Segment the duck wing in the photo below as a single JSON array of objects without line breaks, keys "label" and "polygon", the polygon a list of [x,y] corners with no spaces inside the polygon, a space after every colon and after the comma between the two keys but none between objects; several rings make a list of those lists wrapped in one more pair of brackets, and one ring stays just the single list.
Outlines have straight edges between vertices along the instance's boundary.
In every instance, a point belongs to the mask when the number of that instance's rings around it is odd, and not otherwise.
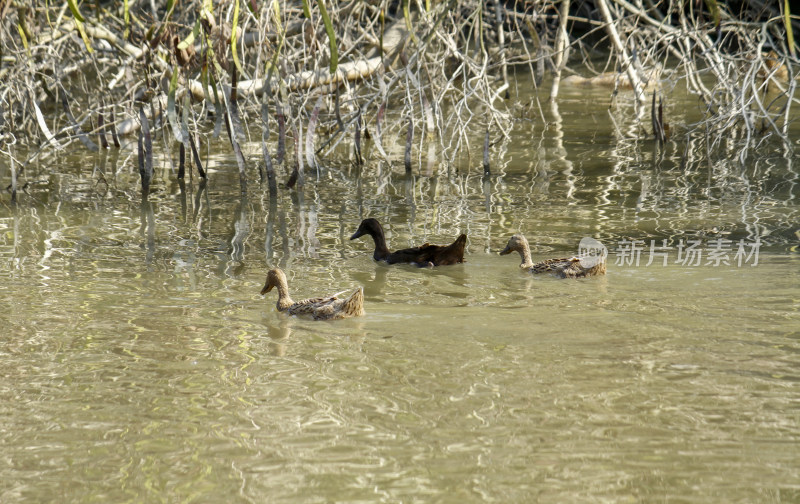
[{"label": "duck wing", "polygon": [[465,234],[461,234],[453,243],[445,247],[441,247],[436,252],[431,262],[435,265],[450,265],[464,262],[463,257],[467,238]]},{"label": "duck wing", "polygon": [[550,273],[554,273],[559,276],[562,276],[563,271],[568,268],[574,268],[575,266],[573,262],[578,263],[579,268],[579,260],[576,258],[554,258],[552,259],[548,259],[534,264],[530,269],[531,272],[535,274]]},{"label": "duck wing", "polygon": [[297,302],[289,307],[286,311],[291,315],[310,315],[316,320],[332,320],[350,317],[361,316],[365,314],[364,307],[363,288],[359,288],[346,298],[341,298],[336,295],[325,297],[307,299]]},{"label": "duck wing", "polygon": [[606,271],[606,265],[605,261],[601,261],[589,268],[584,267],[579,260],[575,260],[567,267],[563,269],[559,275],[563,278],[579,278],[595,276],[605,275]]},{"label": "duck wing", "polygon": [[392,252],[384,259],[388,264],[407,263],[418,263],[424,261],[426,257],[429,257],[438,246],[426,243],[421,246],[403,249]]},{"label": "duck wing", "polygon": [[446,246],[426,243],[421,246],[399,250],[392,253],[387,257],[386,262],[390,264],[399,263],[413,263],[421,267],[447,265],[462,263],[466,241],[466,235],[462,234],[454,243]]},{"label": "duck wing", "polygon": [[579,258],[578,257],[567,258],[549,259],[535,264],[529,269],[533,274],[548,273],[552,273],[561,278],[583,278],[581,277],[604,275],[606,272],[606,265],[604,260],[589,268],[584,267],[581,263]]},{"label": "duck wing", "polygon": [[331,298],[331,302],[318,305],[313,312],[313,318],[316,320],[332,320],[359,316],[363,316],[365,313],[363,305],[363,288],[359,288],[346,298]]},{"label": "duck wing", "polygon": [[292,315],[302,315],[309,314],[313,315],[315,311],[325,306],[335,302],[338,298],[334,296],[327,297],[311,298],[299,301],[287,308],[287,312]]}]

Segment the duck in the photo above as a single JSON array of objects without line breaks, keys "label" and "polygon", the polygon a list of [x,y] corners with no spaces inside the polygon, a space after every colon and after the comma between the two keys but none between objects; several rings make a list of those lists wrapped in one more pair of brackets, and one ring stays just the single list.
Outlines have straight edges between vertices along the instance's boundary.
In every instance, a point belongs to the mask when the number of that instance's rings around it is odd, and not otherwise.
[{"label": "duck", "polygon": [[606,271],[606,262],[602,259],[591,267],[585,267],[579,257],[548,259],[537,263],[533,263],[531,257],[529,244],[526,238],[521,234],[515,234],[509,240],[505,248],[498,253],[501,255],[506,255],[515,251],[519,253],[522,261],[519,267],[528,270],[534,274],[551,273],[561,278],[578,278],[605,275]]},{"label": "duck", "polygon": [[[605,72],[591,77],[586,77],[578,75],[572,75],[562,78],[561,83],[568,86],[600,88],[617,88],[629,90],[634,88],[627,73],[623,72]],[[660,80],[663,69],[660,63],[648,70],[642,69],[636,69],[645,91],[652,91],[660,88]]]},{"label": "duck", "polygon": [[[762,55],[760,67],[757,73],[761,83],[766,83],[765,94],[772,94],[780,92],[785,92],[788,88],[790,77],[788,68],[776,51],[764,47],[765,53]],[[800,75],[796,75],[795,78],[800,83]]]},{"label": "duck", "polygon": [[358,288],[346,298],[340,298],[338,293],[327,297],[311,298],[296,302],[289,296],[288,284],[285,274],[280,268],[274,268],[268,271],[265,284],[261,291],[261,295],[265,295],[276,286],[278,291],[278,300],[276,304],[277,310],[281,312],[285,311],[292,315],[311,315],[314,320],[334,320],[365,315],[364,306],[363,287]]},{"label": "duck", "polygon": [[375,244],[375,249],[373,255],[374,261],[385,262],[389,264],[408,263],[423,267],[429,267],[458,264],[464,262],[463,258],[466,242],[466,234],[461,234],[451,245],[433,245],[425,243],[417,247],[403,249],[392,252],[388,249],[383,228],[375,218],[365,218],[360,224],[357,230],[349,239],[353,240],[367,234],[371,236]]}]

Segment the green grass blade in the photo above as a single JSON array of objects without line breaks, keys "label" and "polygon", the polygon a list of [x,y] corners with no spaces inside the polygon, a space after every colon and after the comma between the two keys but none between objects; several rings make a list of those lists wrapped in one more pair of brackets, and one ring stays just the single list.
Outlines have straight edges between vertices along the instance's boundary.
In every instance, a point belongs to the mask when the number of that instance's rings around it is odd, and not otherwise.
[{"label": "green grass blade", "polygon": [[410,16],[409,5],[409,0],[403,0],[403,13],[406,26],[407,30],[410,35],[413,42],[418,43],[412,24]]},{"label": "green grass blade", "polygon": [[77,20],[77,17],[75,20],[76,26],[83,41],[88,52],[93,54],[93,50],[87,34],[86,33],[83,26],[83,23]]},{"label": "green grass blade", "polygon": [[196,38],[199,34],[201,29],[201,24],[199,18],[195,23],[193,29],[188,36],[177,45],[178,50],[184,50],[193,45]]},{"label": "green grass blade", "polygon": [[715,28],[720,26],[720,9],[717,0],[705,0],[705,3],[708,9],[712,16]]},{"label": "green grass blade", "polygon": [[269,86],[269,80],[277,67],[277,63],[285,40],[285,36],[280,19],[280,6],[278,0],[273,0],[272,7],[274,11],[274,19],[277,33],[279,34],[279,40],[272,59],[267,59],[265,63],[265,72],[268,76],[267,80]]},{"label": "green grass blade", "polygon": [[177,3],[176,0],[168,0],[167,3],[167,11],[164,18],[163,22],[165,23],[168,21],[172,14],[175,8]]},{"label": "green grass blade", "polygon": [[124,8],[123,16],[124,24],[123,39],[128,40],[129,35],[130,31],[130,19],[129,4],[129,0],[124,0],[123,10]]},{"label": "green grass blade", "polygon": [[791,55],[794,57],[795,55],[795,43],[793,33],[792,25],[790,15],[790,4],[789,0],[784,0],[784,21],[787,37],[787,41]]},{"label": "green grass blade", "polygon": [[68,0],[68,5],[73,15],[76,20],[82,23],[86,21],[84,18],[81,14],[77,5],[77,4],[76,0]]},{"label": "green grass blade", "polygon": [[324,0],[317,0],[317,4],[326,30],[329,41],[330,53],[330,72],[333,74],[338,69],[338,52],[335,33],[331,21],[324,4]]},{"label": "green grass blade", "polygon": [[281,16],[280,6],[278,0],[273,0],[273,7],[275,19],[276,29],[277,27],[277,33],[283,33],[283,28],[282,28],[280,16]]},{"label": "green grass blade", "polygon": [[235,65],[240,74],[245,75],[241,65],[239,59],[237,52],[236,36],[238,23],[239,13],[239,7],[240,3],[239,0],[234,0],[234,11],[232,24],[231,43],[231,51]]},{"label": "green grass blade", "polygon": [[68,5],[73,16],[75,20],[76,27],[83,41],[88,52],[91,53],[93,52],[88,36],[85,31],[83,25],[85,21],[78,8],[77,0],[67,0]]},{"label": "green grass blade", "polygon": [[17,28],[23,44],[25,51],[30,54],[29,48],[28,45],[28,40],[24,30],[21,25],[22,24],[17,24]]}]

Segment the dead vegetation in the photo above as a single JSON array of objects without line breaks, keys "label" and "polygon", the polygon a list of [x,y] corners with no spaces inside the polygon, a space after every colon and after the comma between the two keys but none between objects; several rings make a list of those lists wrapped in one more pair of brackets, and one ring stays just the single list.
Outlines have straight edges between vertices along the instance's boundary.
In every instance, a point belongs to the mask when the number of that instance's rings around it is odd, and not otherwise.
[{"label": "dead vegetation", "polygon": [[[80,141],[89,150],[114,148],[121,136],[136,134],[147,116],[151,128],[165,128],[187,158],[195,159],[198,139],[218,135],[225,126],[239,166],[244,190],[248,164],[258,164],[262,179],[275,188],[274,164],[294,164],[293,184],[303,184],[303,172],[344,151],[354,163],[363,163],[365,136],[372,138],[371,156],[390,161],[400,160],[394,139],[405,139],[405,167],[413,141],[445,165],[465,151],[490,147],[485,135],[503,139],[513,125],[512,107],[518,85],[509,81],[509,70],[529,72],[534,85],[548,87],[551,100],[557,100],[559,85],[607,85],[615,95],[628,87],[637,103],[638,119],[662,141],[667,137],[662,118],[648,117],[661,81],[683,84],[701,100],[705,120],[686,127],[687,134],[704,137],[711,151],[721,144],[734,147],[742,163],[758,144],[776,139],[792,150],[788,129],[794,107],[797,70],[792,27],[799,22],[783,9],[785,2],[746,2],[739,4],[605,0],[586,1],[484,2],[471,0],[378,2],[353,0],[344,2],[261,0],[143,0],[80,2],[1,0],[0,9],[0,121],[2,162],[12,165],[12,185],[24,164]],[[263,159],[245,159],[238,144],[261,140]],[[594,68],[599,54],[607,56],[605,68]],[[292,156],[287,156],[287,142],[295,145]],[[14,155],[24,146],[24,160]]]}]

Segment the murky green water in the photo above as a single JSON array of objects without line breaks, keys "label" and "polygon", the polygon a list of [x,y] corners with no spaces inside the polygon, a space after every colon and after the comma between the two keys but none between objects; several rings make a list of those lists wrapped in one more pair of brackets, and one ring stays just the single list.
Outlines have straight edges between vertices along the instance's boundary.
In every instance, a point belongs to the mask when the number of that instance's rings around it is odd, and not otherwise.
[{"label": "murky green water", "polygon": [[[743,168],[731,162],[702,160],[705,147],[675,140],[660,155],[649,140],[636,139],[621,113],[614,115],[624,133],[616,131],[607,112],[607,92],[565,91],[558,119],[516,122],[511,143],[495,150],[492,178],[481,179],[480,153],[454,167],[433,166],[435,176],[406,179],[400,162],[391,168],[374,162],[360,171],[339,162],[310,179],[302,193],[283,189],[275,202],[251,179],[247,200],[239,198],[235,162],[222,143],[207,187],[188,182],[183,193],[163,162],[148,206],[140,203],[134,150],[102,158],[80,152],[28,167],[29,188],[17,207],[0,207],[3,337],[0,343],[0,502],[797,502],[800,498],[800,272],[797,162],[778,151],[761,151]],[[275,295],[259,296],[267,267],[284,267],[297,298],[365,286],[367,316],[331,323],[289,318],[274,311]],[[347,240],[365,215],[383,220],[392,248],[468,235],[467,264],[433,270],[375,265],[368,240]],[[530,276],[518,270],[518,258],[496,254],[515,231],[527,234],[537,259],[574,253],[582,236],[594,236],[610,249],[607,277],[573,281]],[[678,241],[698,240],[703,254],[697,267],[678,262]],[[687,97],[668,108],[676,126],[698,106]],[[731,240],[726,261],[716,266],[708,254],[718,239]],[[674,247],[648,265],[650,239]],[[624,253],[629,240],[643,240],[639,266]],[[736,258],[739,241],[750,254],[759,239],[757,254]]]}]

